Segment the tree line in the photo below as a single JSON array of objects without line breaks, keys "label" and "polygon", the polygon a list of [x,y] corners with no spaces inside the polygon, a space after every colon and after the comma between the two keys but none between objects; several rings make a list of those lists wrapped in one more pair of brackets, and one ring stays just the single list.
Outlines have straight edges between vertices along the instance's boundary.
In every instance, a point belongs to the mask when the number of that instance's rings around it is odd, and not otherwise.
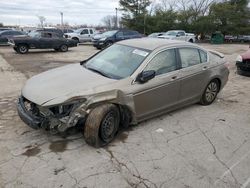
[{"label": "tree line", "polygon": [[158,1],[142,0],[120,0],[119,3],[120,8],[118,9],[122,12],[121,25],[126,28],[133,29],[145,34],[156,32],[162,32],[174,29],[180,29],[195,33],[210,34],[216,31],[220,31],[224,34],[240,35],[249,34],[250,36],[250,15],[249,0],[162,0]]}]

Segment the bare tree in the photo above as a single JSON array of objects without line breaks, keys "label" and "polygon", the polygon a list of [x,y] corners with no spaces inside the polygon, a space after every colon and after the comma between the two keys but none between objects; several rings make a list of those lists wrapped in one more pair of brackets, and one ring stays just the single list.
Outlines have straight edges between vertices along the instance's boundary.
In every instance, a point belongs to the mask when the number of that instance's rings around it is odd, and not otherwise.
[{"label": "bare tree", "polygon": [[104,23],[105,27],[109,28],[107,29],[112,29],[116,27],[116,22],[117,20],[119,24],[119,20],[118,17],[116,21],[116,16],[111,15],[107,15],[109,16],[104,16],[106,17],[102,18],[102,22]]},{"label": "bare tree", "polygon": [[40,15],[37,16],[40,22],[41,27],[43,28],[44,27],[44,23],[46,20],[47,19],[43,16],[38,16]]},{"label": "bare tree", "polygon": [[182,11],[186,11],[190,10],[194,12],[195,14],[200,15],[205,15],[207,12],[209,8],[216,0],[177,0],[175,6],[176,4],[177,9],[181,10]]}]

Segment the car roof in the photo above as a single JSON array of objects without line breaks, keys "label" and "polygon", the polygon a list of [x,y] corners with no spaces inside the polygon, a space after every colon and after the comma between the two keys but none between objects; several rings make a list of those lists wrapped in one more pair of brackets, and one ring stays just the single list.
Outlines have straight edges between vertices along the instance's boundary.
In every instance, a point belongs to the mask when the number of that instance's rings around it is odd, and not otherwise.
[{"label": "car roof", "polygon": [[150,50],[151,51],[161,47],[165,47],[177,45],[183,45],[187,46],[187,45],[196,47],[196,46],[188,42],[187,42],[176,40],[161,39],[157,38],[141,38],[137,39],[134,39],[124,40],[117,43],[118,44],[130,46],[137,48],[141,48],[143,49]]}]

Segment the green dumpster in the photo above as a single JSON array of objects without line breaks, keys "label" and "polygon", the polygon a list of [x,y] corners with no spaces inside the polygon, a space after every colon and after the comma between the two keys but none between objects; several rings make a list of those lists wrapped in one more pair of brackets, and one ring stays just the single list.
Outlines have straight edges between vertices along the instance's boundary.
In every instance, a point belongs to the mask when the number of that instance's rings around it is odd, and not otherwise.
[{"label": "green dumpster", "polygon": [[211,43],[214,44],[222,44],[224,41],[224,35],[220,32],[216,32],[212,34],[211,39]]}]

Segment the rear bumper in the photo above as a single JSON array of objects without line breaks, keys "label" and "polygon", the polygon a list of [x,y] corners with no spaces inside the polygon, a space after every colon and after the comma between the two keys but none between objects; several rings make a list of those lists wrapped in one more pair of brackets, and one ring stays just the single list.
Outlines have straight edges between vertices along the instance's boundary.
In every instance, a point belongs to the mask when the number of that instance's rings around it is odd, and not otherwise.
[{"label": "rear bumper", "polygon": [[45,122],[45,119],[41,117],[38,117],[33,115],[28,111],[26,109],[24,103],[24,99],[21,97],[18,98],[17,106],[17,110],[21,120],[25,123],[30,127],[34,129],[38,129],[41,128],[42,123]]}]

